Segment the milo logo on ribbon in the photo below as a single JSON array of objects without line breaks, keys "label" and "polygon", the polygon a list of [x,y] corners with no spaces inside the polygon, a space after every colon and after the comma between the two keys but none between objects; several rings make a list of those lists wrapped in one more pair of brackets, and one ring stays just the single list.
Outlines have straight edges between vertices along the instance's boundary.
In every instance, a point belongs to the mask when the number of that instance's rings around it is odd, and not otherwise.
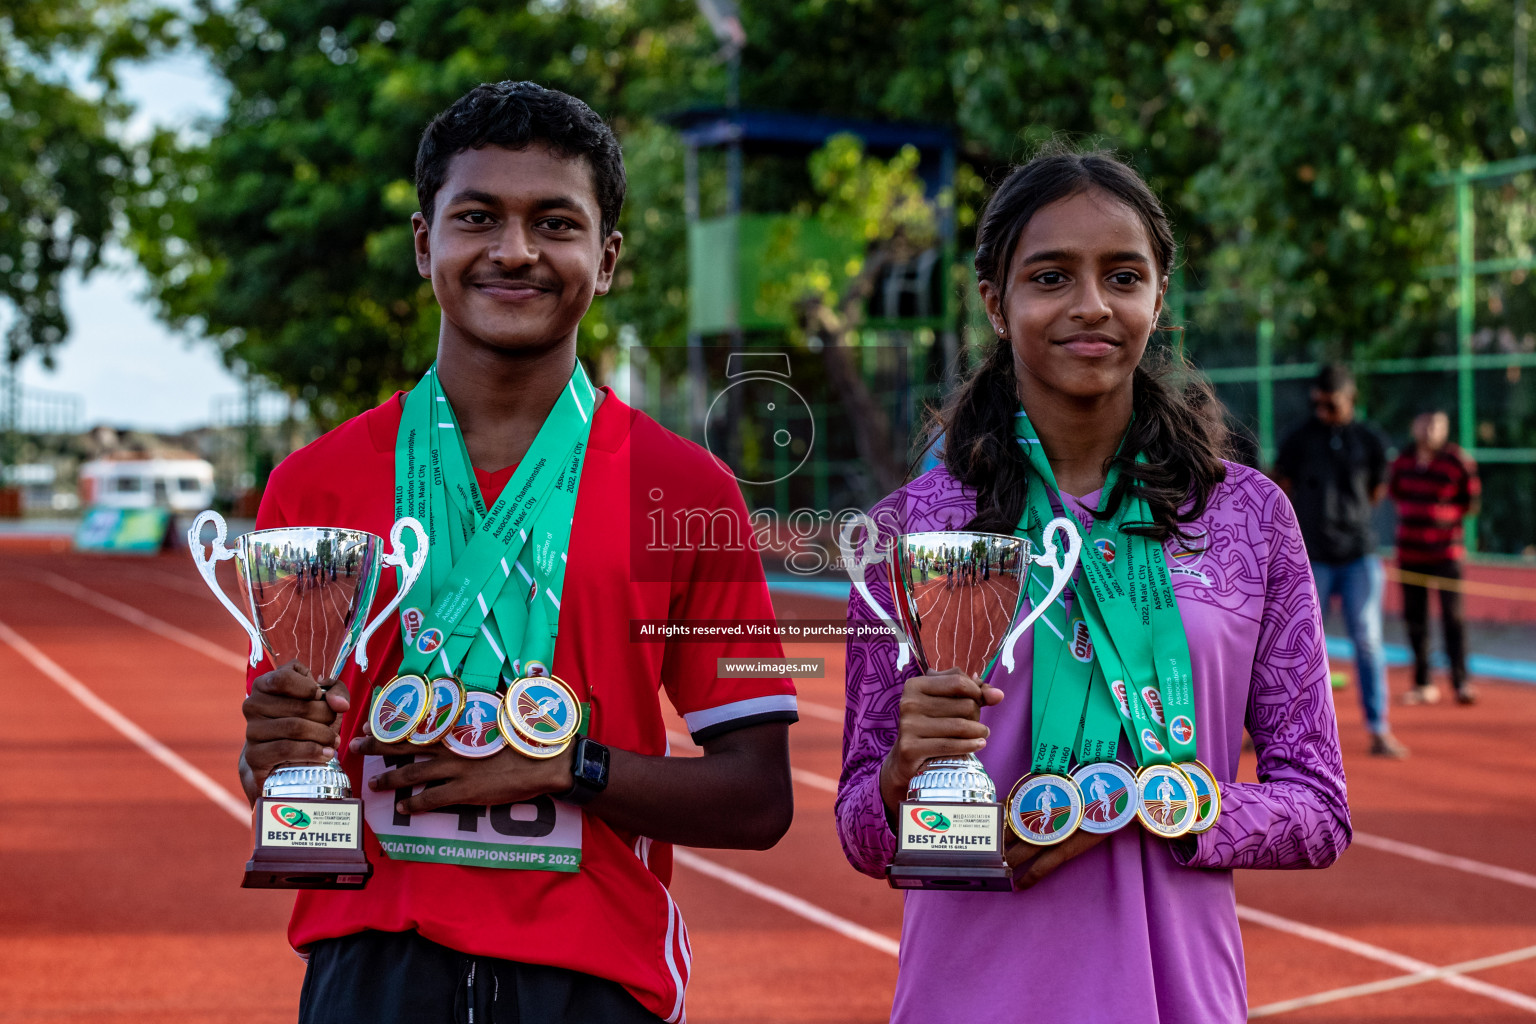
[{"label": "milo logo on ribbon", "polygon": [[1091,663],[1093,659],[1093,643],[1085,620],[1079,619],[1074,622],[1073,636],[1070,649],[1073,657],[1083,663]]},{"label": "milo logo on ribbon", "polygon": [[945,832],[949,830],[952,824],[949,818],[937,810],[921,807],[912,809],[910,816],[914,823],[927,832]]},{"label": "milo logo on ribbon", "polygon": [[424,622],[424,615],[420,608],[408,607],[401,611],[402,640],[405,645],[409,645],[414,641]]},{"label": "milo logo on ribbon", "polygon": [[1160,695],[1155,687],[1148,686],[1142,688],[1141,693],[1148,707],[1152,718],[1160,725],[1165,724],[1164,711]]},{"label": "milo logo on ribbon", "polygon": [[1131,718],[1131,713],[1126,685],[1123,680],[1115,680],[1110,685],[1121,715],[1127,718]]},{"label": "milo logo on ribbon", "polygon": [[288,805],[276,804],[269,808],[271,815],[282,825],[287,828],[300,830],[308,828],[312,823],[311,817],[302,809]]}]

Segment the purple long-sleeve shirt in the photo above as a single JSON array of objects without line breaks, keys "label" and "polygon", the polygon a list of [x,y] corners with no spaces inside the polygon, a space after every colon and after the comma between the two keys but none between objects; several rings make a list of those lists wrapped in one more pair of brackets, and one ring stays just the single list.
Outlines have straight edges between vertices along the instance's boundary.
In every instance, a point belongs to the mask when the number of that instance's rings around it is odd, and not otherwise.
[{"label": "purple long-sleeve shirt", "polygon": [[[893,1017],[894,1022],[1059,1022],[1119,1024],[1243,1021],[1247,1013],[1244,966],[1231,869],[1326,867],[1348,846],[1350,824],[1318,604],[1296,519],[1288,500],[1261,473],[1233,464],[1206,511],[1189,529],[1203,536],[1192,553],[1171,540],[1165,547],[1191,650],[1198,721],[1197,754],[1220,782],[1222,812],[1214,829],[1176,844],[1151,836],[1134,823],[1058,869],[1028,891],[1009,894],[907,891]],[[915,665],[897,671],[894,642],[849,643],[843,769],[836,806],[839,833],[849,862],[866,874],[881,878],[897,846],[879,792],[877,771],[896,738],[898,696]],[[1017,650],[1016,671],[992,677],[1007,698],[982,714],[992,733],[980,756],[1002,795],[1029,769],[1032,635]],[[884,533],[963,528],[974,514],[974,496],[940,468],[922,476],[871,510]],[[1259,783],[1235,783],[1245,721],[1256,749]],[[889,612],[892,608],[883,566],[868,569],[869,588]],[[855,591],[848,618],[876,620]],[[1086,533],[1091,517],[1068,498]],[[1132,763],[1123,737],[1119,757]]]}]

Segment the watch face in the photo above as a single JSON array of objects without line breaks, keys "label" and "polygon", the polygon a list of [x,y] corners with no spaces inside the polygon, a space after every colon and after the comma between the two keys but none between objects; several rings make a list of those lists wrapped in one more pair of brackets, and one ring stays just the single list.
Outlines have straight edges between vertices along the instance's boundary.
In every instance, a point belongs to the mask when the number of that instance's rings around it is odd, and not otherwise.
[{"label": "watch face", "polygon": [[606,773],[607,761],[607,750],[594,742],[583,742],[579,748],[580,761],[576,766],[576,775],[584,781],[595,783],[603,781]]}]

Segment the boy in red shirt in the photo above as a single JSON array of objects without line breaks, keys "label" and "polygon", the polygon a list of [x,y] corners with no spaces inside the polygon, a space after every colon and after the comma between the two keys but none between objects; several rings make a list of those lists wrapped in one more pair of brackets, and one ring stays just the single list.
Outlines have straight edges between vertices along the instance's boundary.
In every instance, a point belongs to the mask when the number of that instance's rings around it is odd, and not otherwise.
[{"label": "boy in red shirt", "polygon": [[[405,600],[383,656],[324,689],[300,664],[283,665],[252,679],[240,776],[252,801],[277,764],[325,760],[337,751],[365,807],[366,849],[376,872],[364,890],[300,892],[289,939],[310,958],[299,1011],[302,1024],[517,1020],[524,1023],[680,1021],[691,953],[681,915],[668,894],[672,844],[767,849],[784,834],[792,812],[786,729],[797,716],[789,679],[716,679],[716,658],[781,656],[777,641],[644,642],[635,624],[693,619],[772,619],[771,605],[736,482],[711,456],[591,384],[576,358],[577,327],[595,295],[607,293],[623,239],[615,229],[626,183],[617,143],[608,127],[580,100],[528,83],[505,82],[475,88],[427,126],[417,158],[416,264],[443,308],[436,364],[415,388],[338,427],[276,468],[264,497],[257,527],[328,525],[386,534],[400,514],[416,515],[432,535],[427,570]],[[590,715],[589,733],[557,757],[533,758],[508,747],[486,757],[464,757],[439,745],[382,744],[363,728],[368,693],[425,656],[469,690],[495,693],[515,677],[550,673],[567,683]],[[701,509],[735,516],[738,544],[656,546],[647,526]],[[437,599],[465,571],[489,579],[479,611],[439,624]],[[670,759],[658,697],[663,687],[705,755]]]}]

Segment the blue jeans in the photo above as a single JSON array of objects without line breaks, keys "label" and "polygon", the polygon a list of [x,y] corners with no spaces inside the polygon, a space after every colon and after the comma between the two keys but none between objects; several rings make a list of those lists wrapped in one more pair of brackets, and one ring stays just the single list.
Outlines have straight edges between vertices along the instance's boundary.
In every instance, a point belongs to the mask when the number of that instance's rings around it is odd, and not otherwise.
[{"label": "blue jeans", "polygon": [[1325,615],[1333,595],[1339,595],[1348,634],[1355,647],[1356,662],[1362,707],[1367,724],[1374,735],[1387,731],[1387,695],[1382,622],[1383,570],[1379,559],[1374,554],[1350,562],[1338,564],[1310,562],[1322,611]]}]

